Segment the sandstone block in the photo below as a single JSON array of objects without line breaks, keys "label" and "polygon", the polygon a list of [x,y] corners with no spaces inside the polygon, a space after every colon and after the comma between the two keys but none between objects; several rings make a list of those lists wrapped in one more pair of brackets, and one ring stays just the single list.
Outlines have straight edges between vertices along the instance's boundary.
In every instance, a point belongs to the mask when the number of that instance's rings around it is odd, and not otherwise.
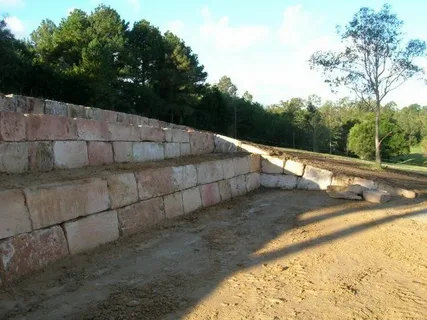
[{"label": "sandstone block", "polygon": [[180,157],[180,143],[166,143],[164,144],[165,154],[165,159],[176,158]]},{"label": "sandstone block", "polygon": [[226,201],[230,199],[231,199],[232,195],[231,192],[231,188],[229,180],[222,180],[218,182],[219,189],[221,200],[222,201]]},{"label": "sandstone block", "polygon": [[26,141],[26,117],[22,113],[8,112],[0,112],[0,141]]},{"label": "sandstone block", "polygon": [[280,174],[283,173],[284,160],[280,158],[268,156],[263,156],[261,162],[261,172],[266,173],[276,174]]},{"label": "sandstone block", "polygon": [[114,141],[139,141],[140,139],[140,133],[137,127],[135,127],[130,125],[126,125],[114,123],[108,123],[109,131],[111,135],[111,140]]},{"label": "sandstone block", "polygon": [[243,175],[239,176],[237,176],[230,179],[229,180],[231,191],[232,198],[233,197],[240,196],[245,194],[247,193],[245,176]]},{"label": "sandstone block", "polygon": [[298,177],[294,175],[280,175],[278,178],[277,187],[281,189],[295,189],[297,185],[298,181]]},{"label": "sandstone block", "polygon": [[260,182],[261,186],[269,188],[277,188],[280,175],[281,176],[283,175],[279,174],[269,174],[261,173],[260,176]]},{"label": "sandstone block", "polygon": [[44,114],[45,100],[41,99],[23,96],[11,94],[4,97],[6,104],[4,109],[2,110],[1,103],[1,96],[0,99],[0,111],[10,111],[16,112],[24,114]]},{"label": "sandstone block", "polygon": [[267,155],[268,157],[269,152],[263,149],[256,146],[251,145],[243,143],[242,143],[240,147],[238,148],[241,150],[249,153],[263,155]]},{"label": "sandstone block", "polygon": [[4,95],[0,93],[0,111],[3,112],[16,112],[16,107],[13,100],[11,95]]},{"label": "sandstone block", "polygon": [[365,201],[382,204],[383,203],[385,203],[391,200],[391,195],[388,193],[384,191],[370,190],[365,190],[363,193],[363,197]]},{"label": "sandstone block", "polygon": [[133,160],[133,142],[128,142],[120,141],[118,142],[113,142],[114,163],[115,162],[121,163],[132,162]]},{"label": "sandstone block", "polygon": [[202,154],[211,153],[214,151],[214,135],[209,133],[205,133],[194,131],[189,133],[190,135],[190,146],[191,154],[194,155]]},{"label": "sandstone block", "polygon": [[55,101],[49,100],[45,100],[45,114],[48,115],[64,116],[67,117],[68,115],[68,107],[66,103],[62,102]]},{"label": "sandstone block", "polygon": [[197,171],[197,180],[198,184],[205,184],[221,180],[224,178],[223,173],[223,168],[221,159],[220,160],[214,161],[204,162],[196,165]]},{"label": "sandstone block", "polygon": [[98,108],[88,107],[84,107],[85,111],[85,118],[87,119],[99,121],[102,121],[102,110]]},{"label": "sandstone block", "polygon": [[343,175],[334,175],[332,179],[332,185],[341,186],[345,186],[352,185],[354,181],[354,177],[350,177]]},{"label": "sandstone block", "polygon": [[100,120],[104,122],[117,123],[117,114],[115,111],[109,110],[101,110],[101,118]]},{"label": "sandstone block", "polygon": [[164,145],[160,143],[148,142],[133,142],[133,161],[138,162],[157,161],[165,159],[165,154]]},{"label": "sandstone block", "polygon": [[250,170],[249,165],[248,157],[246,156],[244,157],[237,157],[233,158],[233,160],[235,172],[236,175],[241,175],[249,173]]},{"label": "sandstone block", "polygon": [[342,199],[355,200],[363,200],[362,196],[357,194],[357,193],[351,191],[348,186],[338,186],[330,185],[332,186],[328,186],[326,191],[328,195],[332,198]]},{"label": "sandstone block", "polygon": [[235,169],[235,164],[233,160],[234,159],[226,159],[222,160],[223,173],[223,177],[224,179],[228,179],[233,177],[236,176]]},{"label": "sandstone block", "polygon": [[90,164],[89,163],[87,145],[85,141],[55,141],[53,145],[54,160],[54,164],[55,168],[65,169],[70,168],[76,168],[85,166]]},{"label": "sandstone block", "polygon": [[148,118],[148,125],[156,128],[160,128],[160,125],[159,120],[150,118]]},{"label": "sandstone block", "polygon": [[241,146],[241,141],[225,136],[217,134],[214,137],[214,144],[215,146],[214,151],[220,153],[230,153],[237,152],[239,147]]},{"label": "sandstone block", "polygon": [[117,116],[117,123],[122,125],[127,126],[131,124],[132,124],[131,117],[133,116],[130,114],[120,112],[116,112]]},{"label": "sandstone block", "polygon": [[148,200],[139,202],[120,209],[118,209],[119,226],[120,234],[125,236],[137,233],[143,230],[151,227],[159,223],[165,219],[164,206],[162,197],[152,199]]},{"label": "sandstone block", "polygon": [[138,128],[140,132],[141,137],[141,141],[164,142],[165,140],[165,133],[162,129],[148,126],[140,126]]},{"label": "sandstone block", "polygon": [[119,238],[118,220],[116,211],[108,211],[102,213],[96,214],[81,218],[77,220],[64,223],[64,228],[69,248],[70,254],[80,253],[96,247],[102,244],[114,241]]},{"label": "sandstone block", "polygon": [[110,197],[111,207],[113,209],[126,206],[130,204],[134,203],[138,201],[138,191],[135,177],[133,173],[125,173],[121,174],[112,175],[107,178],[108,188]]},{"label": "sandstone block", "polygon": [[79,217],[107,210],[110,206],[107,182],[97,178],[65,184],[52,184],[42,185],[35,188],[29,188],[24,190],[31,219],[33,223],[33,228],[37,229],[56,224]]},{"label": "sandstone block", "polygon": [[77,130],[77,135],[79,139],[89,141],[111,141],[111,132],[110,134],[108,123],[100,121],[83,119],[75,119]]},{"label": "sandstone block", "polygon": [[0,143],[0,172],[15,173],[22,173],[27,171],[29,166],[28,159],[28,142],[6,142],[4,143]]},{"label": "sandstone block", "polygon": [[191,155],[190,146],[190,144],[188,143],[180,143],[180,155],[183,156],[187,156]]},{"label": "sandstone block", "polygon": [[40,171],[44,172],[53,170],[54,162],[53,146],[52,142],[44,141],[39,141],[35,142],[28,142],[29,171]]},{"label": "sandstone block", "polygon": [[302,176],[304,172],[304,164],[293,160],[286,160],[284,168],[284,174],[289,175],[293,175],[291,174],[298,176]]},{"label": "sandstone block", "polygon": [[184,212],[186,214],[201,208],[202,205],[200,192],[199,187],[193,187],[195,188],[188,189],[183,191],[182,193]]},{"label": "sandstone block", "polygon": [[378,188],[380,190],[388,192],[391,196],[399,196],[410,199],[413,199],[417,197],[417,193],[415,191],[401,188],[399,187],[388,185],[389,184],[380,183]]},{"label": "sandstone block", "polygon": [[173,179],[173,171],[171,167],[166,167],[164,168],[148,169],[140,172],[135,175],[137,182],[139,197],[140,200],[148,199],[172,193],[177,191]]},{"label": "sandstone block", "polygon": [[256,172],[254,172],[246,175],[246,187],[248,192],[254,191],[260,187],[260,173]]},{"label": "sandstone block", "polygon": [[177,192],[163,197],[165,214],[167,218],[174,218],[183,215],[184,213],[183,203],[182,198],[182,194],[181,192]]},{"label": "sandstone block", "polygon": [[258,154],[252,154],[248,156],[249,166],[250,172],[260,172],[261,170],[261,156]]},{"label": "sandstone block", "polygon": [[165,134],[166,142],[172,142],[189,143],[189,134],[187,131],[175,129],[163,129]]},{"label": "sandstone block", "polygon": [[112,144],[109,142],[89,141],[87,145],[87,149],[89,162],[89,165],[93,166],[97,166],[114,163],[113,162],[113,151]]},{"label": "sandstone block", "polygon": [[186,166],[172,167],[172,178],[173,186],[175,191],[178,191],[186,189],[193,187],[197,185],[197,171],[195,166],[193,165],[184,165]]},{"label": "sandstone block", "polygon": [[25,203],[25,199],[23,194],[21,190],[6,190],[4,191],[0,191],[0,239],[10,237],[18,234],[27,232],[31,231],[31,223],[28,210]]},{"label": "sandstone block", "polygon": [[76,118],[86,119],[86,110],[84,106],[77,105],[71,104],[67,104],[68,111],[67,113],[69,117]]},{"label": "sandstone block", "polygon": [[307,165],[305,169],[304,175],[300,179],[297,186],[298,189],[309,190],[326,190],[329,185],[331,185],[332,179],[332,172],[326,170],[313,167]]},{"label": "sandstone block", "polygon": [[358,184],[369,189],[370,190],[376,190],[378,189],[378,185],[375,181],[367,179],[356,177],[355,177],[353,181],[353,184]]},{"label": "sandstone block", "polygon": [[201,184],[200,189],[202,204],[204,207],[214,205],[220,202],[221,200],[218,183],[210,183],[212,184],[208,184],[202,185]]},{"label": "sandstone block", "polygon": [[68,249],[66,240],[62,229],[57,225],[47,229],[39,230],[9,238],[0,242],[0,261],[6,280],[13,280],[21,276],[40,269],[53,262],[68,255]]},{"label": "sandstone block", "polygon": [[49,140],[77,140],[77,128],[76,123],[73,119],[66,117],[57,116],[49,115],[27,115],[27,134],[28,140],[32,141]]}]

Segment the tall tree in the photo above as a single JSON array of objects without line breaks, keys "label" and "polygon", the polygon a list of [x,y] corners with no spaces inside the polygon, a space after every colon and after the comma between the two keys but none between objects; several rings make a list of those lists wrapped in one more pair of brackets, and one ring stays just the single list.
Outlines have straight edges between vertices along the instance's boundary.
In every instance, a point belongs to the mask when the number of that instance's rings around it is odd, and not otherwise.
[{"label": "tall tree", "polygon": [[426,45],[424,41],[418,40],[411,40],[405,45],[403,41],[402,21],[398,19],[396,14],[392,13],[389,5],[384,5],[382,9],[378,12],[368,8],[361,8],[346,26],[343,32],[338,31],[345,48],[342,52],[317,52],[312,55],[310,62],[312,68],[320,68],[329,83],[334,86],[346,86],[355,92],[364,103],[369,106],[374,102],[375,120],[375,157],[377,165],[381,166],[381,141],[379,129],[381,110],[381,103],[389,92],[399,87],[409,79],[417,75],[424,75],[424,70],[414,62],[417,57],[425,56],[426,50]]},{"label": "tall tree", "polygon": [[219,80],[217,86],[222,93],[227,94],[232,97],[236,97],[238,89],[237,89],[236,85],[233,84],[230,77],[224,76],[222,76]]}]

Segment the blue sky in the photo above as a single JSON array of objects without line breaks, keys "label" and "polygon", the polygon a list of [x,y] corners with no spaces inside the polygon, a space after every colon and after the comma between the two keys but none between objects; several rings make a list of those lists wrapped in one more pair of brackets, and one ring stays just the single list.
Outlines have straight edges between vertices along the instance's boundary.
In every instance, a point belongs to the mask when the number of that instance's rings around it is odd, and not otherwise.
[{"label": "blue sky", "polygon": [[[335,34],[335,26],[345,24],[360,7],[365,6],[378,9],[386,2],[378,0],[349,0],[345,1],[333,0],[271,0],[265,1],[231,0],[103,0],[0,0],[0,14],[8,14],[7,22],[17,37],[26,37],[36,28],[42,19],[48,18],[57,23],[73,8],[79,8],[89,12],[102,2],[115,8],[125,20],[132,22],[142,19],[148,20],[163,31],[170,30],[176,33],[190,45],[209,74],[208,81],[214,83],[223,75],[228,75],[237,86],[240,94],[247,90],[253,94],[255,100],[265,104],[275,103],[296,96],[305,98],[312,93],[320,95],[324,99],[337,99],[347,93],[331,94],[329,88],[324,83],[319,73],[310,70],[307,61],[313,51],[339,48],[339,40]],[[427,5],[426,0],[390,0],[391,7],[405,23],[404,28],[408,38],[420,38],[427,41],[427,20],[425,16]],[[423,82],[410,81],[390,95],[388,100],[393,100],[402,106],[415,102],[427,105],[427,88]],[[427,61],[422,59],[421,64],[427,68]]]}]

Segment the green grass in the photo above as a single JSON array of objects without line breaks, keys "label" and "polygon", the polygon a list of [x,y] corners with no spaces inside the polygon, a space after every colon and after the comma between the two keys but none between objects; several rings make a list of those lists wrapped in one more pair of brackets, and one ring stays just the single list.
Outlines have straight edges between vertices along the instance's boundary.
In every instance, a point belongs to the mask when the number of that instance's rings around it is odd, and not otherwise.
[{"label": "green grass", "polygon": [[414,146],[416,147],[411,147],[410,152],[410,154],[406,155],[404,155],[393,158],[391,162],[398,164],[405,164],[414,165],[427,166],[427,159],[423,154],[420,146]]}]

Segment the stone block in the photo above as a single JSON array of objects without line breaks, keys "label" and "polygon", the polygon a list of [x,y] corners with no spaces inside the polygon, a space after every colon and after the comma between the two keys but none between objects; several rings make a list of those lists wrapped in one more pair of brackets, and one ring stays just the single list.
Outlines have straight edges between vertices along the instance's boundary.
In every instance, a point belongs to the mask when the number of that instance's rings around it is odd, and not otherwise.
[{"label": "stone block", "polygon": [[110,110],[101,110],[101,121],[105,122],[116,123],[117,123],[117,112]]},{"label": "stone block", "polygon": [[4,143],[0,143],[0,172],[13,173],[22,173],[27,171],[29,167],[28,158],[28,148],[29,146],[27,142],[6,142]]},{"label": "stone block", "polygon": [[233,158],[234,167],[235,171],[235,175],[241,175],[249,173],[250,170],[249,165],[248,157],[246,156],[242,157],[237,157]]},{"label": "stone block", "polygon": [[53,143],[49,141],[39,141],[35,142],[28,142],[28,148],[29,170],[32,171],[39,171],[43,172],[50,171],[53,169],[54,164]]},{"label": "stone block", "polygon": [[141,141],[164,142],[165,140],[165,133],[163,129],[147,126],[141,126],[137,128],[140,132]]},{"label": "stone block", "polygon": [[349,187],[350,186],[344,186],[330,185],[332,186],[328,186],[326,191],[328,195],[332,198],[342,199],[353,200],[363,200],[362,196],[352,191]]},{"label": "stone block", "polygon": [[110,134],[108,123],[100,121],[83,119],[75,119],[77,130],[77,135],[79,139],[87,141],[111,141],[111,132]]},{"label": "stone block", "polygon": [[256,146],[243,143],[242,143],[239,149],[242,151],[243,151],[254,154],[264,155],[268,155],[269,153],[269,152],[263,149]]},{"label": "stone block", "polygon": [[24,192],[34,229],[38,229],[56,224],[82,216],[100,212],[109,209],[110,205],[107,182],[98,178],[88,179],[89,180],[71,182],[67,184],[53,184],[41,185],[37,187],[25,189]]},{"label": "stone block", "polygon": [[276,174],[280,174],[283,173],[284,161],[283,159],[276,157],[267,156],[263,156],[261,162],[261,172],[266,173]]},{"label": "stone block", "polygon": [[189,143],[189,134],[187,131],[175,129],[163,129],[165,134],[166,142],[172,142]]},{"label": "stone block", "polygon": [[87,145],[87,149],[89,162],[89,165],[93,166],[97,166],[114,163],[113,162],[113,151],[112,144],[109,142],[89,141]]},{"label": "stone block", "polygon": [[133,161],[138,162],[157,161],[165,159],[165,152],[163,143],[145,142],[133,142]]},{"label": "stone block", "polygon": [[25,141],[27,136],[26,135],[26,117],[22,113],[8,112],[0,112],[0,141]]},{"label": "stone block", "polygon": [[366,190],[364,191],[363,192],[363,196],[364,200],[369,202],[383,204],[381,203],[385,203],[391,200],[391,195],[388,193],[384,191],[370,190]]},{"label": "stone block", "polygon": [[232,153],[237,152],[239,148],[241,145],[241,141],[225,136],[217,134],[214,137],[214,146],[215,144],[214,152],[223,153]]},{"label": "stone block", "polygon": [[48,229],[38,230],[6,239],[0,242],[0,261],[1,265],[0,269],[2,269],[6,280],[14,280],[21,276],[38,270],[53,262],[62,258],[69,254],[66,240],[62,228],[58,226],[54,226]]},{"label": "stone block", "polygon": [[165,143],[164,145],[165,159],[177,158],[180,157],[180,143]]},{"label": "stone block", "polygon": [[85,107],[83,106],[71,104],[67,104],[68,112],[68,116],[72,118],[75,118],[86,119],[86,115],[87,115]]},{"label": "stone block", "polygon": [[131,124],[132,124],[132,118],[131,120],[132,115],[130,114],[120,112],[116,112],[117,116],[117,123],[122,125],[127,126]]},{"label": "stone block", "polygon": [[124,173],[122,174],[117,174],[108,176],[107,180],[109,193],[110,197],[111,207],[113,209],[129,205],[138,201],[138,191],[135,177],[133,173]]},{"label": "stone block", "polygon": [[188,143],[180,143],[180,155],[183,156],[187,156],[191,155],[190,146],[190,144]]},{"label": "stone block", "polygon": [[216,161],[214,161],[204,162],[196,165],[197,171],[197,180],[198,184],[205,184],[217,181],[224,179],[223,168],[221,159]]},{"label": "stone block", "polygon": [[53,145],[54,159],[54,164],[55,168],[63,169],[76,168],[85,166],[89,164],[87,145],[85,141],[55,141]]},{"label": "stone block", "polygon": [[231,194],[231,189],[230,182],[227,180],[222,180],[218,182],[219,189],[221,200],[222,201],[226,201],[230,199],[231,199],[232,195]]},{"label": "stone block", "polygon": [[260,176],[260,182],[261,186],[269,188],[277,188],[279,182],[279,178],[283,175],[279,174],[267,174],[261,173]]},{"label": "stone block", "polygon": [[298,177],[294,175],[281,175],[278,177],[277,188],[283,189],[287,189],[289,190],[291,189],[295,189],[297,185],[298,181]]},{"label": "stone block", "polygon": [[152,199],[148,200],[139,202],[120,209],[118,209],[119,226],[120,234],[123,236],[125,236],[137,233],[145,229],[147,229],[165,220],[164,206],[162,197]]},{"label": "stone block", "polygon": [[25,199],[23,194],[21,190],[6,190],[4,191],[0,191],[0,239],[10,237],[18,234],[27,232],[31,231],[31,223],[28,210],[25,203]]},{"label": "stone block", "polygon": [[0,111],[3,112],[16,112],[16,107],[13,100],[11,95],[4,95],[0,93]]},{"label": "stone block", "polygon": [[292,160],[286,160],[284,167],[284,174],[289,175],[303,176],[304,172],[304,168],[305,166],[303,163]]},{"label": "stone block", "polygon": [[332,179],[332,172],[326,170],[313,167],[307,165],[305,169],[304,175],[300,179],[297,186],[298,189],[309,190],[326,190],[329,185],[331,185]]},{"label": "stone block", "polygon": [[68,107],[66,103],[62,102],[55,101],[49,100],[45,100],[45,114],[48,115],[63,116],[68,117]]},{"label": "stone block", "polygon": [[174,218],[179,216],[183,216],[184,212],[182,197],[182,193],[181,192],[177,192],[163,197],[165,214],[168,219]]},{"label": "stone block", "polygon": [[235,169],[235,165],[233,159],[223,159],[225,160],[221,160],[223,169],[223,177],[224,179],[228,179],[233,177],[236,176]]},{"label": "stone block", "polygon": [[[44,114],[45,100],[41,99],[23,96],[11,94],[6,96],[5,97],[7,104],[5,107],[4,111],[11,111],[20,113],[25,114]],[[1,104],[0,100],[0,111],[2,111]]]},{"label": "stone block", "polygon": [[111,140],[114,141],[139,141],[140,139],[140,133],[138,129],[138,127],[130,126],[132,125],[127,125],[112,123],[108,123],[109,131],[111,135]]},{"label": "stone block", "polygon": [[245,176],[243,175],[239,176],[237,176],[233,178],[229,179],[230,186],[231,190],[231,193],[232,197],[240,196],[246,194],[247,192]]},{"label": "stone block", "polygon": [[354,184],[358,184],[369,189],[370,190],[376,190],[378,189],[378,185],[375,181],[367,179],[356,177],[355,177],[353,181]]},{"label": "stone block", "polygon": [[138,119],[138,124],[141,125],[148,126],[149,120],[147,117],[139,116]]},{"label": "stone block", "polygon": [[120,141],[118,142],[113,142],[114,163],[115,162],[120,163],[133,162],[133,142],[128,142]]},{"label": "stone block", "polygon": [[88,107],[84,107],[86,115],[85,118],[87,119],[99,121],[102,121],[102,110],[98,108]]},{"label": "stone block", "polygon": [[183,165],[185,166],[173,167],[172,168],[172,180],[173,186],[175,191],[178,191],[186,189],[193,187],[197,185],[197,174],[196,167],[193,165]]},{"label": "stone block", "polygon": [[158,120],[156,119],[148,118],[148,125],[156,128],[160,128],[160,124]]},{"label": "stone block", "polygon": [[27,134],[28,140],[32,141],[49,140],[77,140],[77,128],[76,123],[73,119],[66,117],[47,115],[27,115]]},{"label": "stone block", "polygon": [[210,183],[212,184],[207,184],[199,186],[200,190],[202,204],[204,207],[213,205],[218,204],[221,200],[218,183]]},{"label": "stone block", "polygon": [[261,170],[261,156],[258,154],[252,154],[248,156],[249,166],[250,172],[260,172]]},{"label": "stone block", "polygon": [[173,179],[173,171],[171,167],[164,167],[166,168],[147,169],[135,174],[137,182],[139,198],[141,200],[143,200],[161,196],[172,193],[177,191]]},{"label": "stone block", "polygon": [[260,173],[256,172],[254,172],[246,175],[246,187],[248,192],[254,191],[260,187]]},{"label": "stone block", "polygon": [[332,179],[332,185],[337,186],[348,186],[353,184],[354,182],[354,177],[350,177],[343,175],[334,175]]},{"label": "stone block", "polygon": [[182,193],[184,212],[187,214],[201,208],[202,205],[200,191],[200,190],[198,186],[193,188],[185,190]]},{"label": "stone block", "polygon": [[194,155],[204,154],[211,153],[214,151],[214,135],[210,133],[205,133],[194,131],[189,133],[190,135],[190,146],[191,154]]},{"label": "stone block", "polygon": [[380,189],[379,190],[388,192],[391,196],[399,196],[410,199],[413,199],[417,197],[417,193],[415,191],[401,188],[399,187],[388,185],[389,184],[380,183],[378,187]]},{"label": "stone block", "polygon": [[96,214],[81,218],[77,220],[64,223],[64,228],[70,254],[75,254],[89,250],[103,244],[117,240],[119,237],[118,220],[116,211],[109,211],[97,214]]}]

